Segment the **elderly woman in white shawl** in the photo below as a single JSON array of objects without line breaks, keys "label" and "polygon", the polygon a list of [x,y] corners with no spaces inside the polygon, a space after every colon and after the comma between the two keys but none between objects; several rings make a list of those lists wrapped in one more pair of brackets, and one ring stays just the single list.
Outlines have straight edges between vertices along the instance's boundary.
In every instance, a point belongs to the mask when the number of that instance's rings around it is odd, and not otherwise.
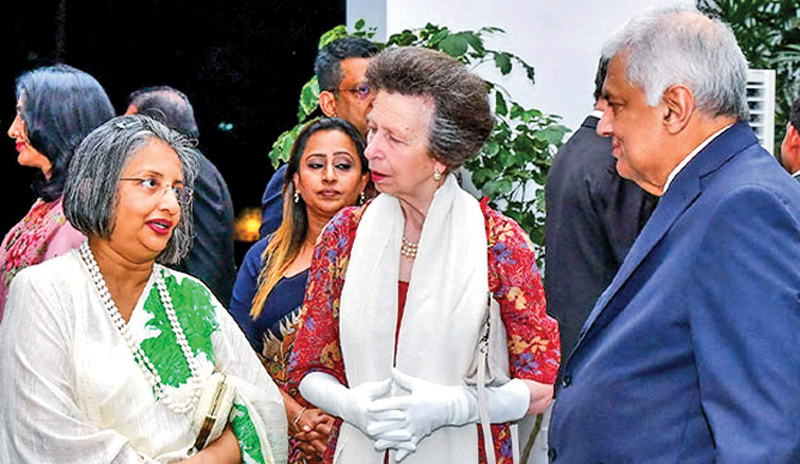
[{"label": "elderly woman in white shawl", "polygon": [[366,154],[374,183],[382,194],[364,207],[344,209],[328,224],[317,246],[310,271],[302,325],[296,339],[290,364],[291,380],[307,401],[340,418],[331,440],[325,462],[380,464],[384,462],[435,463],[473,463],[494,462],[479,443],[479,404],[475,388],[464,381],[487,310],[487,291],[499,304],[501,318],[506,329],[510,382],[487,389],[486,402],[492,427],[497,462],[512,462],[508,423],[544,410],[549,404],[560,355],[557,323],[546,315],[541,280],[528,237],[515,222],[474,199],[460,188],[452,172],[479,151],[494,125],[483,81],[454,59],[438,52],[417,48],[393,48],[372,59],[367,72],[368,85],[376,94],[368,120],[369,133]]},{"label": "elderly woman in white shawl", "polygon": [[191,244],[191,219],[192,185],[196,172],[194,151],[187,140],[160,123],[141,115],[114,118],[88,135],[75,154],[65,190],[65,214],[74,227],[89,238],[77,250],[20,272],[10,288],[7,317],[0,327],[0,463],[204,463],[279,463],[287,461],[286,422],[281,396],[232,318],[201,281],[163,266],[180,260]]}]

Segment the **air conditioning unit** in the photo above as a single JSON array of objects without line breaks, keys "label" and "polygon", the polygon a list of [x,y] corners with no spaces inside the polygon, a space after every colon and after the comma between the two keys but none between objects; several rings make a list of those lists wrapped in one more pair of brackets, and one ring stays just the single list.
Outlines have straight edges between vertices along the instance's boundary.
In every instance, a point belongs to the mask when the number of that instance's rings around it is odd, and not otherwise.
[{"label": "air conditioning unit", "polygon": [[774,144],[775,95],[775,70],[769,70],[749,69],[747,76],[747,98],[750,116],[749,124],[756,135],[760,143],[769,153],[773,154]]}]

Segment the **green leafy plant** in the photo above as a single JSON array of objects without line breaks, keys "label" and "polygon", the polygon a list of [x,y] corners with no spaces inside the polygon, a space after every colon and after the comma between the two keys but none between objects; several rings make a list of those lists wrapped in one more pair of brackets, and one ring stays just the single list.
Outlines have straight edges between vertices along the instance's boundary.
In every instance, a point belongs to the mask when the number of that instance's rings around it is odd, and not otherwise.
[{"label": "green leafy plant", "polygon": [[780,143],[784,136],[792,102],[800,92],[800,45],[800,4],[795,0],[698,0],[697,5],[700,10],[710,15],[721,19],[730,25],[744,54],[753,69],[774,69],[776,73],[776,116],[775,120],[776,154],[780,149]]},{"label": "green leafy plant", "polygon": [[[559,116],[545,114],[538,110],[526,107],[515,101],[508,91],[498,83],[486,81],[490,101],[494,104],[496,120],[494,129],[481,152],[464,166],[472,175],[473,184],[492,200],[493,205],[518,222],[528,233],[538,249],[540,260],[543,256],[544,206],[544,186],[552,159],[569,129],[559,123]],[[513,53],[485,48],[486,35],[503,33],[501,28],[485,27],[475,31],[452,31],[448,28],[428,23],[425,27],[413,30],[409,29],[393,35],[380,47],[397,46],[416,46],[439,50],[461,61],[472,69],[488,63],[494,65],[502,75],[507,75],[520,68],[532,85],[535,81],[535,69]],[[301,90],[298,112],[298,125],[280,135],[269,155],[275,166],[288,159],[291,146],[301,127],[316,116],[319,89],[316,78],[312,78]],[[348,35],[345,26],[338,26],[320,37],[320,48],[338,38]],[[355,25],[352,35],[372,39],[375,32],[374,28],[366,29],[364,21],[360,20]]]}]

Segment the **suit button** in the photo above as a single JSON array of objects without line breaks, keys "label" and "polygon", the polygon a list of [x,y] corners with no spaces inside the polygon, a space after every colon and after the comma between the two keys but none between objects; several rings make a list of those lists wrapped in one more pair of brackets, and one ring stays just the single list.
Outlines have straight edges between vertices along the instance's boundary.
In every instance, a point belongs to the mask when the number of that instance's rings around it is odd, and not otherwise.
[{"label": "suit button", "polygon": [[551,463],[555,461],[557,457],[557,453],[555,449],[553,448],[549,448],[548,451],[548,458]]},{"label": "suit button", "polygon": [[562,379],[562,387],[565,388],[569,387],[570,386],[572,381],[571,376],[572,375],[566,374]]}]

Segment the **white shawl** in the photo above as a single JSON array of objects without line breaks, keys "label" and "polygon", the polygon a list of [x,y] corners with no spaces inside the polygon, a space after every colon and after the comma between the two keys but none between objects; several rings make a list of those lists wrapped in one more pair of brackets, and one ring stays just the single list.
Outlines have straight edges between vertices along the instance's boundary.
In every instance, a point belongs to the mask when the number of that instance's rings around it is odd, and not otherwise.
[{"label": "white shawl", "polygon": [[[411,277],[404,314],[397,342],[396,365],[401,372],[444,385],[464,385],[463,376],[474,350],[485,307],[485,297],[488,287],[487,245],[484,217],[477,200],[459,188],[453,175],[449,175],[435,195],[425,220]],[[401,242],[404,226],[404,217],[397,198],[384,194],[377,197],[363,214],[354,242],[341,299],[340,322],[340,341],[346,376],[350,387],[369,381],[391,378],[398,303],[397,293]],[[421,441],[416,452],[405,459],[405,463],[477,463],[477,427],[473,424],[461,427],[443,427]],[[383,453],[374,451],[373,442],[354,427],[344,423],[339,437],[334,462],[382,464]],[[393,395],[405,394],[395,385]],[[392,451],[389,462],[395,462]]]}]

